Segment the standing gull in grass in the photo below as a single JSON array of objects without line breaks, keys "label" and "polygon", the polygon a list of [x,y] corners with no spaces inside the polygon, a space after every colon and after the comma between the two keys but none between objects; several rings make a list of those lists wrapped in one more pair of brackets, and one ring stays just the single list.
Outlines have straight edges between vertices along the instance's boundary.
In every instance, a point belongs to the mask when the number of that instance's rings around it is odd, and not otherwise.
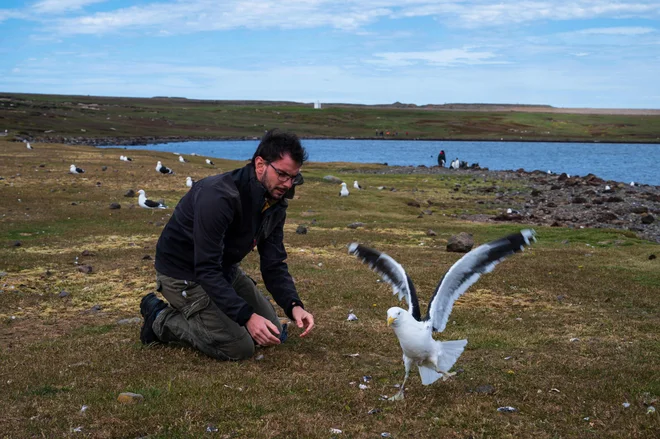
[{"label": "standing gull in grass", "polygon": [[184,163],[188,162],[183,156],[179,155],[179,162]]},{"label": "standing gull in grass", "polygon": [[187,177],[186,178],[186,186],[190,188],[192,187],[194,182],[190,176],[189,176]]},{"label": "standing gull in grass", "polygon": [[26,142],[26,148],[29,150],[33,150],[33,148],[30,143],[31,142]]},{"label": "standing gull in grass", "polygon": [[132,158],[122,155],[120,155],[120,160],[123,161],[132,161]]},{"label": "standing gull in grass", "polygon": [[156,166],[156,170],[161,173],[164,174],[174,174],[174,172],[173,170],[162,165],[161,161],[158,161]]},{"label": "standing gull in grass", "polygon": [[213,166],[214,164],[215,163],[211,160],[207,158],[208,159],[205,159],[206,164],[211,165]]},{"label": "standing gull in grass", "polygon": [[75,164],[72,164],[71,163],[69,172],[73,174],[81,174],[85,172],[84,170],[75,166]]},{"label": "standing gull in grass", "polygon": [[165,209],[168,207],[161,203],[157,202],[147,199],[146,195],[144,190],[140,189],[138,192],[139,196],[138,200],[138,204],[143,208],[150,209]]},{"label": "standing gull in grass", "polygon": [[363,188],[364,187],[360,186],[357,180],[355,180],[353,186],[356,190],[362,190]]},{"label": "standing gull in grass", "polygon": [[480,276],[493,270],[496,265],[507,257],[524,249],[535,237],[535,231],[526,229],[514,234],[482,245],[466,254],[447,271],[436,288],[428,308],[426,316],[422,319],[414,285],[401,265],[388,255],[356,243],[349,244],[349,252],[360,259],[392,286],[393,292],[400,300],[404,298],[408,304],[408,311],[397,306],[387,310],[387,325],[392,326],[402,348],[405,368],[405,377],[398,393],[391,400],[403,399],[406,380],[413,365],[417,365],[423,385],[429,385],[441,378],[446,379],[453,375],[449,371],[462,353],[468,340],[456,340],[443,342],[433,339],[433,332],[442,332],[445,328],[454,303]]},{"label": "standing gull in grass", "polygon": [[349,190],[348,192],[347,186],[345,182],[342,182],[341,185],[340,193],[338,194],[342,197],[345,197],[349,195]]}]

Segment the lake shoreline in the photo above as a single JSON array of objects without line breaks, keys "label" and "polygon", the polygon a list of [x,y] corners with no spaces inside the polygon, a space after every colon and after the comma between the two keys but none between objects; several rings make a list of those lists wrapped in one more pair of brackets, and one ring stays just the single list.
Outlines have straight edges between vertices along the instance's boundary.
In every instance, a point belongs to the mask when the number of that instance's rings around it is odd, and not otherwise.
[{"label": "lake shoreline", "polygon": [[[108,137],[100,137],[96,138],[84,137],[46,136],[28,136],[24,139],[32,142],[59,143],[71,145],[108,146],[134,146],[199,141],[197,142],[230,141],[249,141],[260,140],[260,137],[252,136],[215,136],[211,137],[189,136],[164,136]],[[480,137],[455,139],[451,138],[419,138],[404,136],[393,136],[356,137],[336,136],[300,136],[300,140],[363,140],[396,141],[445,142],[510,142],[553,143],[634,144],[660,144],[660,139],[653,141],[643,140],[637,141],[628,139],[619,141],[613,140],[586,140],[527,138],[494,140]]]}]

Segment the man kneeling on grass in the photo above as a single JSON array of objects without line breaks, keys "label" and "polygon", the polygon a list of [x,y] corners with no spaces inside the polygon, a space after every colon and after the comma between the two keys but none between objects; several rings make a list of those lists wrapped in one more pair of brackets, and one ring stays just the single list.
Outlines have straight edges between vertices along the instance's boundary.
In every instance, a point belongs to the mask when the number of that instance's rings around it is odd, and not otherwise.
[{"label": "man kneeling on grass", "polygon": [[265,286],[285,313],[303,330],[301,337],[307,335],[314,326],[313,316],[304,309],[285,261],[287,256],[283,243],[283,228],[289,199],[293,197],[295,186],[304,183],[299,170],[308,155],[295,134],[270,130],[262,139],[249,164],[233,171],[198,180],[180,201],[158,240],[155,261],[158,291],[165,297],[170,306],[151,292],[142,298],[140,310],[144,320],[140,336],[142,344],[183,342],[214,358],[222,360],[237,360],[249,358],[254,354],[255,345],[267,346],[279,344],[287,339],[287,327],[281,324],[272,305],[258,290],[254,281],[242,271],[238,263],[257,246],[260,257],[260,269]]}]

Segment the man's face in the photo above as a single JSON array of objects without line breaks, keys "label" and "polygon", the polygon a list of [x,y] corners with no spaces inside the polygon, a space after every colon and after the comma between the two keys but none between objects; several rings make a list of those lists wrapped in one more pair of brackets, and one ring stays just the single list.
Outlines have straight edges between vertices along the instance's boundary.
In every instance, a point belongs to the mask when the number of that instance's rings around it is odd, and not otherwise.
[{"label": "man's face", "polygon": [[293,185],[293,178],[300,173],[300,165],[291,159],[290,155],[286,154],[281,158],[270,163],[258,156],[255,160],[255,169],[258,179],[266,189],[270,198],[278,200],[282,198],[285,194]]}]

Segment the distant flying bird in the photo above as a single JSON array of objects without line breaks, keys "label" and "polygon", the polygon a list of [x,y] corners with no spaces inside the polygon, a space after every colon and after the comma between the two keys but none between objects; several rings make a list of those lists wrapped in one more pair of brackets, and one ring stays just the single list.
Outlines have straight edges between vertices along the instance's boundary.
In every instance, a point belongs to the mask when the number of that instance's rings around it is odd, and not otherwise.
[{"label": "distant flying bird", "polygon": [[184,163],[188,162],[183,156],[179,155],[179,162]]},{"label": "distant flying bird", "polygon": [[358,190],[362,190],[363,188],[359,185],[358,181],[354,181],[353,187]]},{"label": "distant flying bird", "polygon": [[139,196],[138,201],[140,207],[147,209],[165,209],[168,207],[161,203],[157,202],[147,199],[146,195],[144,190],[140,189],[138,192]]},{"label": "distant flying bird", "polygon": [[339,194],[341,197],[345,197],[349,195],[349,190],[348,192],[347,186],[345,182],[342,182],[341,185],[341,189]]},{"label": "distant flying bird", "polygon": [[463,351],[468,340],[441,341],[433,339],[433,333],[444,331],[454,303],[483,274],[491,272],[497,264],[513,254],[522,250],[535,239],[535,231],[526,228],[517,233],[482,245],[464,255],[443,276],[432,297],[425,317],[421,318],[421,313],[414,284],[401,265],[388,255],[356,243],[349,244],[349,254],[354,255],[373,270],[392,286],[393,294],[398,295],[399,300],[405,299],[408,304],[408,311],[397,306],[387,310],[387,324],[393,328],[403,351],[403,359],[405,367],[405,377],[398,393],[390,400],[398,400],[403,398],[404,387],[412,366],[417,365],[423,385],[429,385],[441,378],[446,379],[455,374],[449,372]]},{"label": "distant flying bird", "polygon": [[210,165],[214,165],[214,162],[207,158],[206,161],[205,159],[206,164]]},{"label": "distant flying bird", "polygon": [[194,182],[190,176],[186,177],[186,186],[190,188],[191,187],[192,187]]},{"label": "distant flying bird", "polygon": [[159,172],[163,174],[174,174],[174,172],[173,170],[162,165],[161,161],[158,161],[155,169]]},{"label": "distant flying bird", "polygon": [[77,167],[73,164],[71,164],[70,167],[70,173],[75,174],[80,174],[86,172],[82,169]]}]

